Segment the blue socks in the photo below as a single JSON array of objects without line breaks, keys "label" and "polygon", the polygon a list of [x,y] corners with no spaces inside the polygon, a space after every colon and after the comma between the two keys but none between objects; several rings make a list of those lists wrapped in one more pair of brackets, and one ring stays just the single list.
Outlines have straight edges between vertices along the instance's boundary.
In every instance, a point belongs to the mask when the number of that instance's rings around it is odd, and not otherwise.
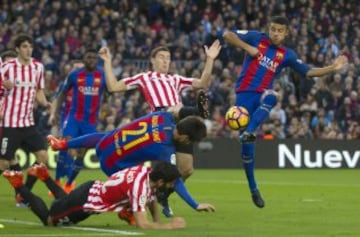
[{"label": "blue socks", "polygon": [[252,143],[243,143],[242,146],[242,154],[243,165],[248,182],[249,188],[252,193],[257,190],[257,185],[255,180],[254,171],[254,157],[255,143],[251,142]]},{"label": "blue socks", "polygon": [[96,144],[107,134],[109,134],[106,132],[102,132],[100,133],[93,133],[82,136],[75,138],[71,139],[67,142],[68,146],[68,148],[95,148]]}]

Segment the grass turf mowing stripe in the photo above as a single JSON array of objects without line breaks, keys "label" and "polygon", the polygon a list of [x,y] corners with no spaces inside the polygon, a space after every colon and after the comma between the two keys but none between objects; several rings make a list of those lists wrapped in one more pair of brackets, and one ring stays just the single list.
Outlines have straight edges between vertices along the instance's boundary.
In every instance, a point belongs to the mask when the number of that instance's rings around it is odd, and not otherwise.
[{"label": "grass turf mowing stripe", "polygon": [[[70,226],[59,227],[61,228],[72,229],[76,230],[89,231],[100,233],[118,234],[123,235],[144,235],[144,233],[137,232],[123,231],[111,229],[96,228],[90,227]],[[38,223],[29,221],[25,221],[9,219],[0,219],[0,222],[5,223],[21,224],[25,225],[40,226],[44,226]],[[49,236],[55,236],[53,235],[46,235]],[[24,236],[26,235],[22,235],[20,236]]]}]

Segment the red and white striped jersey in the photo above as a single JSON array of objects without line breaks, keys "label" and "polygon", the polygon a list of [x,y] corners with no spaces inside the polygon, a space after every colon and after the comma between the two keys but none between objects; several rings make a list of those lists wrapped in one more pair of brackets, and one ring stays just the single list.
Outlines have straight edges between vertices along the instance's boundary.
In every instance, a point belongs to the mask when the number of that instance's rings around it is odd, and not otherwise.
[{"label": "red and white striped jersey", "polygon": [[168,107],[177,105],[182,103],[181,100],[181,92],[185,89],[191,87],[193,82],[194,78],[187,78],[176,74],[172,75],[149,71],[150,72],[142,73],[138,74],[132,77],[124,78],[124,82],[128,90],[136,88],[139,88],[142,92],[146,100],[150,107],[150,111],[155,111],[156,107]]},{"label": "red and white striped jersey", "polygon": [[140,166],[137,166],[119,171],[111,176],[106,182],[96,181],[89,190],[87,202],[83,206],[84,211],[97,212],[118,212],[125,208],[133,211],[134,212],[142,212],[146,210],[147,202],[154,200],[155,196],[151,191],[149,181],[149,175],[151,168]]},{"label": "red and white striped jersey", "polygon": [[34,125],[34,119],[33,115],[34,103],[38,89],[43,89],[45,84],[44,73],[44,67],[42,63],[32,58],[30,63],[28,65],[24,65],[19,62],[17,58],[16,58],[3,63],[0,69],[2,80],[10,80],[14,86],[7,94],[4,99],[4,105],[1,112],[3,116],[2,126],[7,127],[28,127]]}]

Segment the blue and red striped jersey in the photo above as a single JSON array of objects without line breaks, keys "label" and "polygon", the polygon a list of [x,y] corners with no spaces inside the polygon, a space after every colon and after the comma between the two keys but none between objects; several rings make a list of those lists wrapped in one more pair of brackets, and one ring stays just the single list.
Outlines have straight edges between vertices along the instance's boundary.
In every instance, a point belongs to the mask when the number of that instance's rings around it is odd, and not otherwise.
[{"label": "blue and red striped jersey", "polygon": [[95,68],[97,69],[89,73],[85,68],[81,68],[73,71],[69,74],[63,85],[62,92],[66,94],[71,88],[73,92],[72,96],[72,100],[70,110],[68,115],[73,117],[79,121],[83,121],[92,124],[98,123],[97,122],[99,114],[102,96],[106,85],[104,71],[100,68]]},{"label": "blue and red striped jersey", "polygon": [[290,67],[302,75],[305,76],[310,69],[309,65],[303,63],[294,51],[284,46],[277,46],[272,44],[267,34],[256,31],[237,30],[235,32],[240,39],[259,50],[260,55],[257,57],[251,57],[250,55],[246,55],[244,59],[243,67],[236,83],[236,92],[250,91],[262,93],[265,89],[272,89],[273,81],[283,68]]},{"label": "blue and red striped jersey", "polygon": [[155,112],[135,120],[115,130],[111,133],[105,136],[97,145],[96,150],[103,170],[108,176],[119,170],[140,164],[146,161],[155,160],[164,160],[175,164],[175,148],[173,142],[173,134],[175,127],[175,122],[171,113],[165,112]]}]

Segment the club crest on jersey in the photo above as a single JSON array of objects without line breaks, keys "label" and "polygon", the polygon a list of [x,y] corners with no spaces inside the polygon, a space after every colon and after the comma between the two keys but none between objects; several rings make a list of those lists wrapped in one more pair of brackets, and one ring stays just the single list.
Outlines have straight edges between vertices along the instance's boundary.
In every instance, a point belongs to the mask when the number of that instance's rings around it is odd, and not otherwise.
[{"label": "club crest on jersey", "polygon": [[278,60],[282,60],[284,58],[284,54],[279,52],[277,54],[276,52],[276,57]]},{"label": "club crest on jersey", "polygon": [[96,85],[100,85],[101,83],[101,78],[95,78],[94,81],[95,86]]}]

